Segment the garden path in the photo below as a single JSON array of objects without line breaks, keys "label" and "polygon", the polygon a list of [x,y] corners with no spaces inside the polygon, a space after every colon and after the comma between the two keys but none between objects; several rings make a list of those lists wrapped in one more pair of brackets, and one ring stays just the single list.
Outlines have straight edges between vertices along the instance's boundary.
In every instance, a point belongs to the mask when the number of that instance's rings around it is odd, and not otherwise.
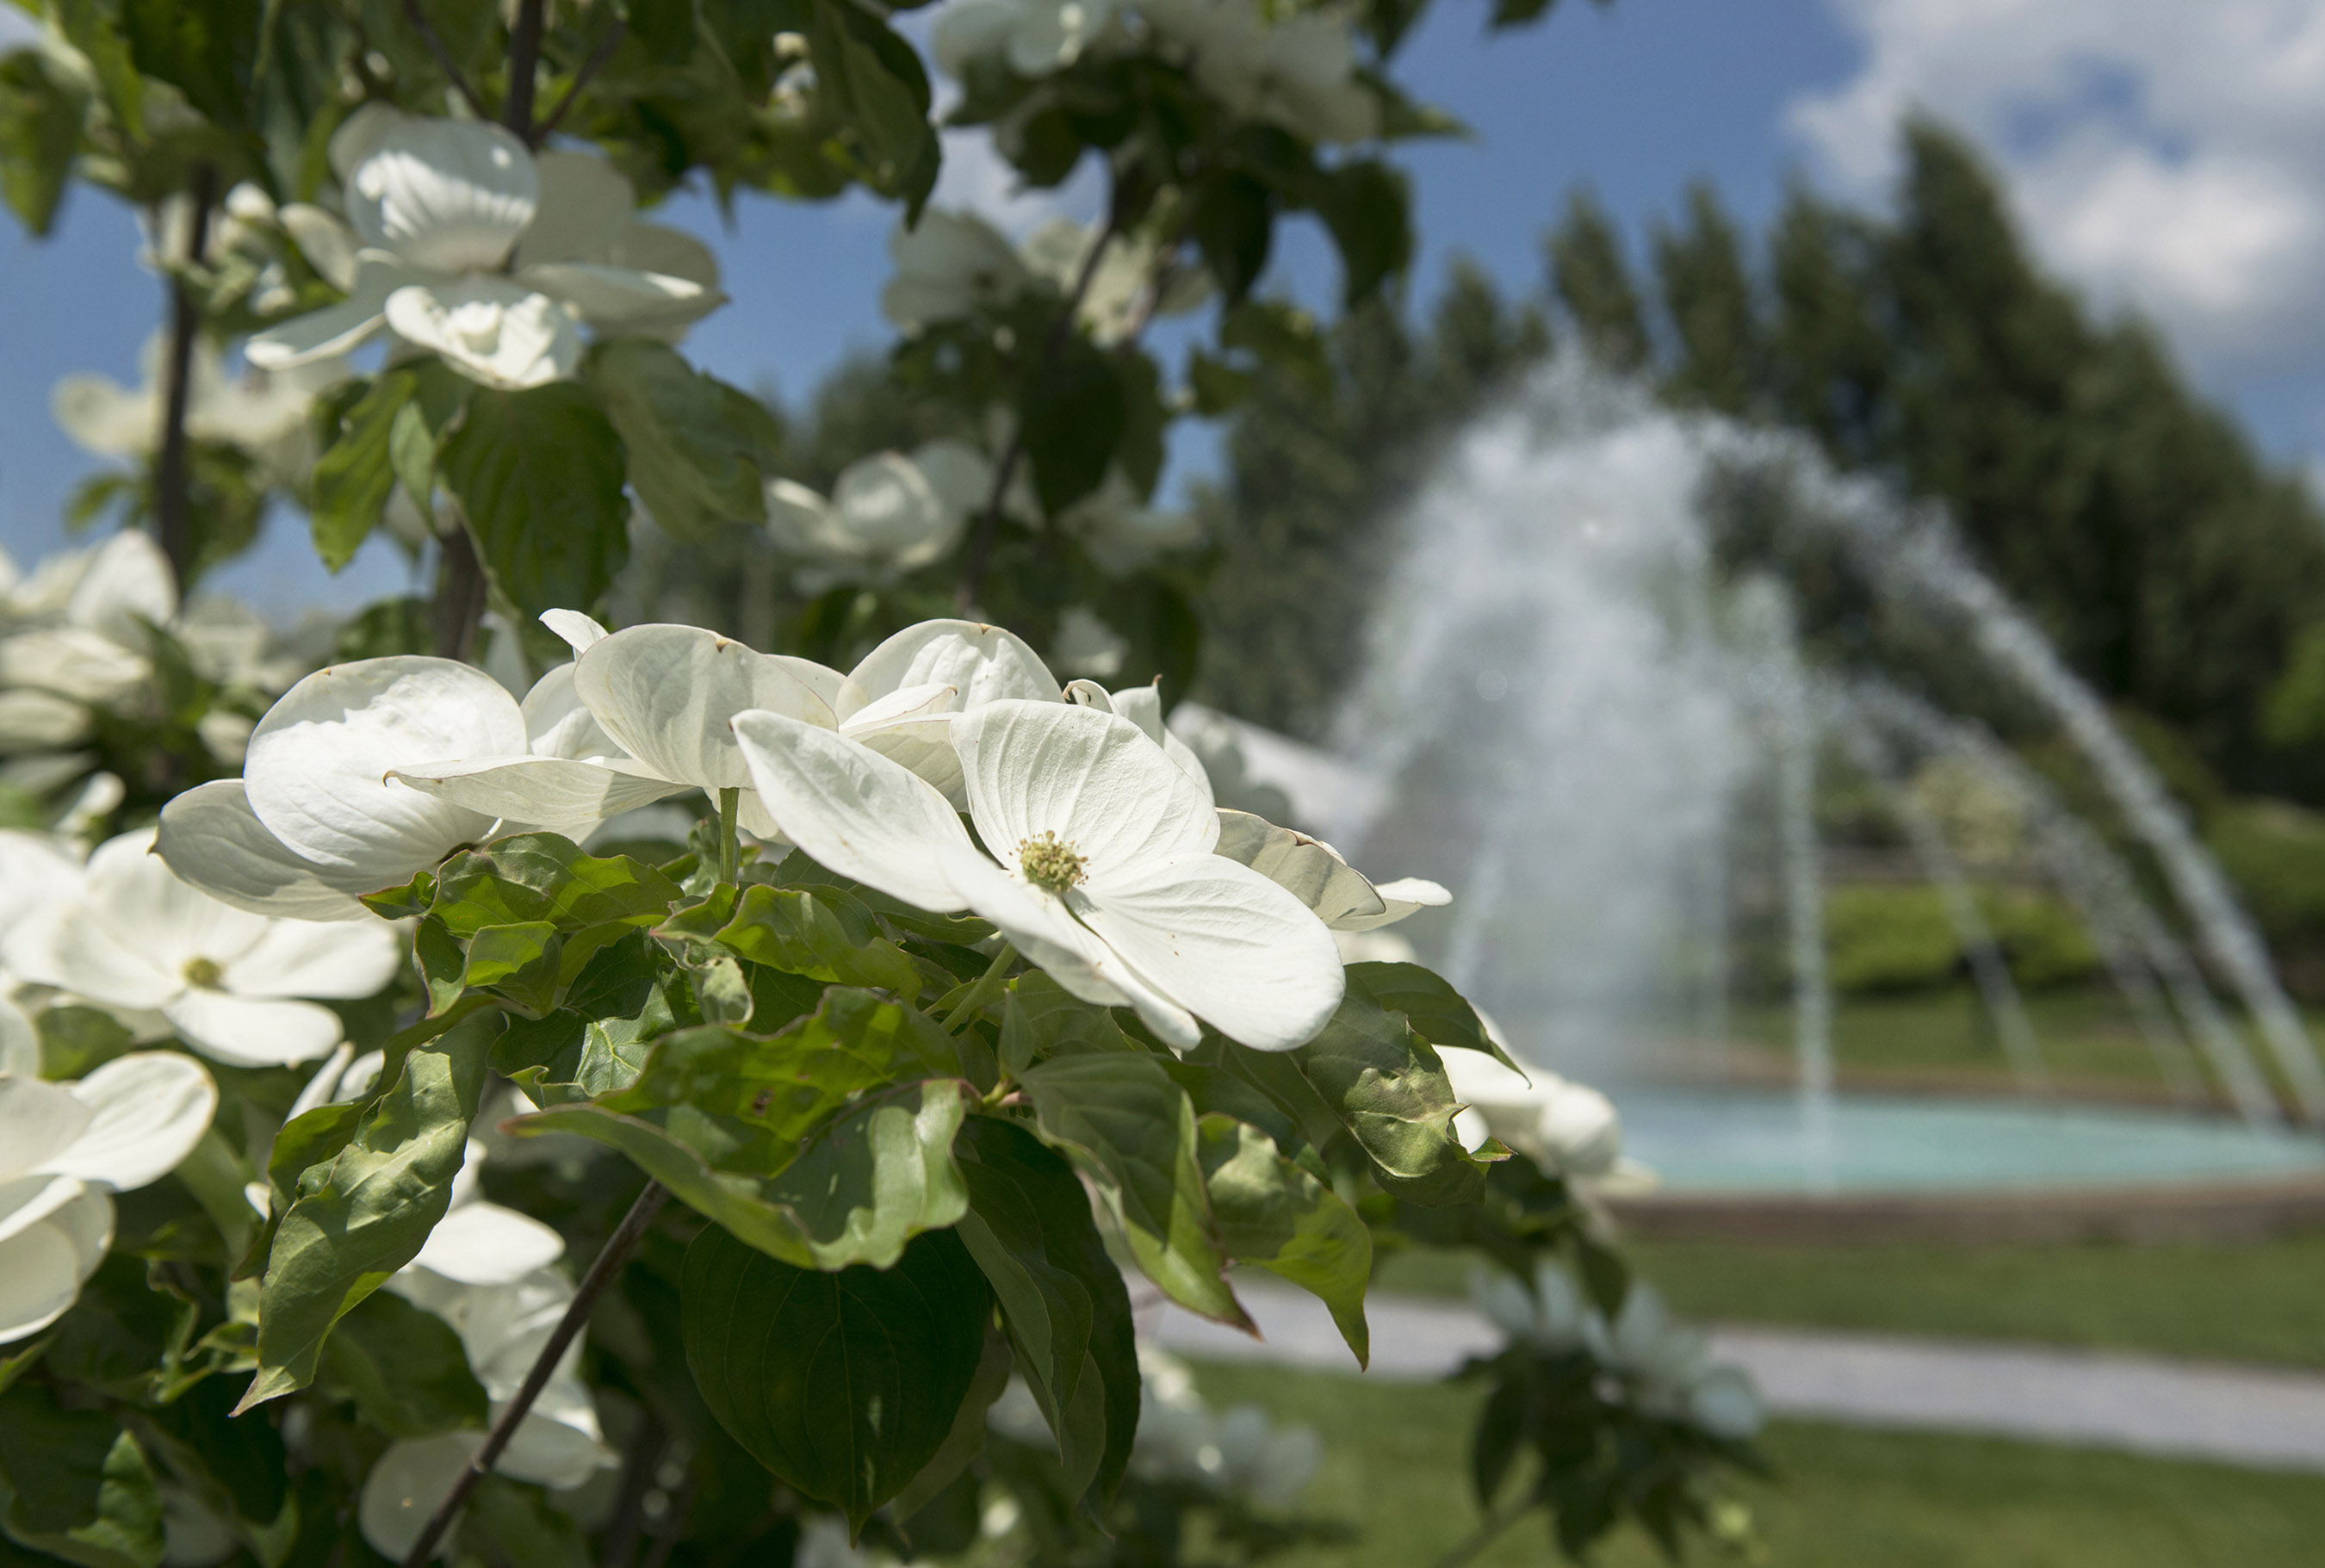
[{"label": "garden path", "polygon": [[[1710,1335],[1716,1358],[1739,1363],[1754,1377],[1773,1415],[1872,1426],[1959,1432],[2102,1447],[2269,1468],[2325,1471],[2325,1374],[2019,1344],[1756,1326],[1716,1327]],[[1140,1317],[1161,1344],[1181,1354],[1354,1371],[1353,1359],[1320,1302],[1288,1288],[1238,1281],[1238,1293],[1264,1338],[1257,1340],[1168,1306],[1149,1307]],[[1375,1376],[1432,1379],[1454,1371],[1468,1356],[1495,1353],[1502,1336],[1481,1314],[1462,1302],[1376,1295],[1367,1302]]]}]

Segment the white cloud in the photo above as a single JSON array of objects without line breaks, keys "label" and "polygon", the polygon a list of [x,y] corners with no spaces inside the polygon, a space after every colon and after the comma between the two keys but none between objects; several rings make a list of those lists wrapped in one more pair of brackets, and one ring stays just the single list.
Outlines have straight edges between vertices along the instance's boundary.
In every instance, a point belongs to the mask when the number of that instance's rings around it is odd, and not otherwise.
[{"label": "white cloud", "polygon": [[1884,192],[1895,167],[1898,120],[1916,107],[1968,132],[2005,172],[2015,209],[2042,255],[2107,301],[2136,304],[2160,321],[2187,352],[2217,371],[2285,366],[2325,348],[2325,0],[1829,0],[1866,47],[1858,73],[1837,88],[1794,102],[1790,123],[1837,184],[1860,197]]}]

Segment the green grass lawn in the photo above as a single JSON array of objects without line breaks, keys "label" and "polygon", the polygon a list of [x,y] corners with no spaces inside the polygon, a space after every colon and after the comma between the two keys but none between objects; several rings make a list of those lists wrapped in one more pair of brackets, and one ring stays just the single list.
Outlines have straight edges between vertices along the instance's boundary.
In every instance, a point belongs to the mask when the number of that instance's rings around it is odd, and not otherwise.
[{"label": "green grass lawn", "polygon": [[[2172,1355],[2325,1367],[2325,1232],[2255,1243],[2150,1246],[1819,1247],[1693,1242],[1632,1243],[1627,1253],[1683,1314],[1706,1319],[2018,1340]],[[1403,1254],[1385,1260],[1376,1288],[1430,1294],[1465,1294],[1470,1263],[1446,1254]]]},{"label": "green grass lawn", "polygon": [[[1809,1424],[1772,1427],[1764,1448],[1782,1474],[1774,1485],[1739,1478],[1737,1494],[1750,1505],[1771,1568],[2313,1568],[2325,1555],[2325,1479],[1970,1438],[1867,1433]],[[1351,1521],[1363,1532],[1355,1545],[1283,1557],[1284,1568],[1426,1568],[1474,1527],[1477,1517],[1466,1480],[1467,1447],[1477,1396],[1471,1389],[1244,1365],[1206,1364],[1198,1370],[1201,1391],[1217,1404],[1256,1403],[1281,1419],[1309,1423],[1324,1434],[1329,1456],[1306,1501],[1311,1511]],[[1477,1561],[1491,1568],[1529,1568],[1561,1562],[1539,1517],[1521,1524]],[[1606,1568],[1644,1568],[1663,1560],[1635,1534],[1593,1558]]]}]

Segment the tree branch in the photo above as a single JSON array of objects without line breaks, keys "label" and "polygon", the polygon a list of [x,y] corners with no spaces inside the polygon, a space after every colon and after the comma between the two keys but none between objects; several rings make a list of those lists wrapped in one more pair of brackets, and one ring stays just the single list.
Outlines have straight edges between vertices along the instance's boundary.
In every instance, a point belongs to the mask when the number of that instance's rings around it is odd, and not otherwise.
[{"label": "tree branch", "polygon": [[436,591],[431,612],[433,640],[439,656],[463,661],[469,660],[486,602],[486,580],[466,523],[456,519],[450,528],[439,535],[440,557]]},{"label": "tree branch", "polygon": [[[997,536],[1003,502],[1024,451],[1022,416],[1013,430],[996,468],[988,497],[964,552],[956,597],[957,607],[964,613],[975,607]],[[1107,247],[1117,231],[1116,219],[1110,214],[1083,263],[1061,311],[1045,339],[1036,374],[1046,376],[1055,364],[1073,327]]]},{"label": "tree branch", "polygon": [[626,36],[626,22],[617,18],[607,34],[580,67],[551,112],[528,138],[529,144],[536,147],[554,131],[573,107],[588,82],[603,66]]},{"label": "tree branch", "polygon": [[492,1426],[484,1442],[464,1467],[452,1489],[439,1505],[403,1561],[403,1568],[424,1568],[478,1482],[488,1473],[554,1371],[564,1352],[587,1322],[595,1306],[672,1194],[660,1182],[649,1180],[578,1286],[573,1299],[511,1402]]},{"label": "tree branch", "polygon": [[481,119],[489,118],[478,96],[451,56],[442,39],[425,14],[419,0],[403,0],[403,11],[430,53],[472,113]]},{"label": "tree branch", "polygon": [[[200,308],[190,283],[181,274],[172,274],[170,282],[171,320],[162,424],[154,475],[156,530],[161,548],[171,567],[181,596],[188,587],[192,561],[189,438],[187,429],[193,350],[200,325]],[[187,267],[199,264],[206,253],[211,209],[216,197],[217,172],[211,165],[202,162],[192,169],[188,197],[192,206],[185,252],[179,264]]]},{"label": "tree branch", "polygon": [[545,0],[522,0],[511,32],[507,91],[503,104],[502,123],[530,146],[536,144],[533,115],[537,71],[544,22]]}]

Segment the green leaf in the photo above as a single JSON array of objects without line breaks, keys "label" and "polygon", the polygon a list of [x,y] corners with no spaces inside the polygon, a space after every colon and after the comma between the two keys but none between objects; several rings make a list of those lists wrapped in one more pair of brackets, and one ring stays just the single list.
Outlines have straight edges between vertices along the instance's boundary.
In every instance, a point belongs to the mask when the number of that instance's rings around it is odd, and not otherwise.
[{"label": "green leaf", "polygon": [[444,485],[459,499],[493,581],[528,619],[549,608],[588,608],[600,601],[628,553],[625,455],[622,441],[591,390],[575,382],[560,382],[514,393],[478,388],[470,394],[464,416],[444,443],[438,468]]},{"label": "green leaf", "polygon": [[1194,188],[1185,227],[1229,307],[1242,302],[1264,269],[1271,247],[1275,197],[1267,185],[1246,174],[1221,169],[1205,177]]},{"label": "green leaf", "polygon": [[1333,372],[1329,355],[1314,317],[1295,306],[1280,301],[1246,301],[1224,313],[1220,326],[1220,344],[1226,348],[1244,350],[1286,376],[1316,399],[1329,401],[1333,394]]},{"label": "green leaf", "polygon": [[862,991],[834,988],[819,1011],[769,1040],[716,1026],[684,1030],[657,1041],[636,1085],[590,1103],[557,1107],[515,1124],[521,1131],[570,1130],[614,1146],[751,1245],[805,1268],[892,1264],[912,1234],[955,1223],[968,1202],[949,1147],[964,1112],[964,1085],[951,1077],[929,1078],[950,1054],[943,1032],[915,1010]]},{"label": "green leaf", "polygon": [[340,626],[333,648],[333,658],[344,662],[377,656],[429,653],[433,646],[428,599],[409,596],[377,601],[366,607]]},{"label": "green leaf", "polygon": [[1185,376],[1193,396],[1196,413],[1212,419],[1233,411],[1248,398],[1256,386],[1257,377],[1254,371],[1239,368],[1199,348],[1190,351]]},{"label": "green leaf", "polygon": [[1034,1061],[1053,1055],[1140,1051],[1140,1047],[1124,1034],[1108,1009],[1080,1001],[1039,970],[1029,970],[1010,982],[1004,994],[999,1057],[1005,1071],[1017,1075]]},{"label": "green leaf", "polygon": [[341,1320],[325,1345],[317,1381],[336,1396],[354,1400],[364,1422],[393,1439],[417,1438],[451,1430],[485,1428],[488,1418],[487,1394],[473,1374],[458,1332],[440,1318],[387,1292],[378,1292],[364,1299]]},{"label": "green leaf", "polygon": [[205,1377],[171,1403],[148,1414],[155,1454],[164,1468],[184,1474],[207,1475],[255,1533],[283,1519],[289,1493],[286,1447],[273,1423],[264,1420],[233,1420],[231,1413],[236,1397],[225,1379]]},{"label": "green leaf", "polygon": [[1079,335],[1066,338],[1058,354],[1036,361],[1029,369],[1019,396],[1025,453],[1032,465],[1034,487],[1045,513],[1054,517],[1102,485],[1127,425],[1128,413],[1120,380],[1109,357]]},{"label": "green leaf", "polygon": [[[799,889],[755,885],[742,889],[738,899],[719,902],[719,913],[731,906],[733,916],[709,936],[749,961],[825,982],[887,989],[912,1001],[921,994],[921,971],[900,948],[881,935],[874,914],[863,903],[835,888]],[[681,927],[682,916],[666,923],[665,931]]]},{"label": "green leaf", "polygon": [[956,1142],[956,1154],[970,1194],[970,1210],[958,1231],[995,1291],[1018,1366],[1057,1439],[1069,1498],[1080,1498],[1094,1484],[1098,1503],[1109,1501],[1125,1471],[1137,1425],[1141,1387],[1128,1294],[1092,1219],[1088,1198],[1069,1163],[1022,1127],[991,1117],[971,1117]]},{"label": "green leaf", "polygon": [[593,1560],[573,1514],[555,1505],[542,1488],[521,1485],[498,1475],[486,1475],[476,1488],[459,1523],[458,1536],[460,1561],[490,1563],[501,1568],[590,1568]]},{"label": "green leaf", "polygon": [[[653,1040],[685,1023],[672,1004],[665,987],[666,972],[658,950],[643,931],[632,930],[619,941],[597,947],[567,987],[561,1007],[538,1019],[514,1018],[493,1050],[493,1069],[519,1081],[542,1104],[551,1085],[577,1090],[582,1098],[631,1088],[643,1070]],[[566,948],[568,968],[572,951],[589,927]]]},{"label": "green leaf", "polygon": [[883,195],[903,198],[913,218],[933,187],[942,152],[931,120],[931,91],[918,51],[875,14],[842,0],[815,0],[809,40],[820,105],[828,106],[851,129],[857,151],[853,172]]},{"label": "green leaf", "polygon": [[134,1438],[112,1417],[97,1410],[58,1409],[46,1389],[20,1385],[0,1395],[0,1528],[18,1545],[88,1568],[158,1568],[163,1551],[161,1499],[153,1475]]},{"label": "green leaf", "polygon": [[557,834],[535,833],[508,837],[453,857],[439,868],[430,912],[456,937],[468,940],[486,926],[543,922],[565,932],[611,923],[644,925],[660,921],[682,895],[678,885],[653,868],[625,857],[593,858]]},{"label": "green leaf", "polygon": [[[991,1407],[1005,1391],[1014,1364],[1009,1341],[998,1328],[988,1323],[980,1360],[947,1435],[935,1455],[893,1499],[891,1517],[904,1524],[953,1484],[982,1453]],[[928,1546],[916,1526],[911,1531],[916,1545]]]},{"label": "green leaf", "polygon": [[252,73],[258,57],[260,27],[264,9],[262,0],[204,0],[200,5],[185,5],[177,0],[125,0],[121,12],[123,28],[138,71],[177,87],[194,107],[218,125],[236,129],[248,125],[252,104]]},{"label": "green leaf", "polygon": [[746,394],[696,371],[670,346],[640,338],[602,343],[591,351],[584,374],[603,399],[606,413],[621,437],[627,455],[629,480],[646,510],[665,531],[680,539],[699,538],[723,522],[764,522],[766,511],[763,478],[779,462],[783,430],[766,408]]},{"label": "green leaf", "polygon": [[261,1290],[259,1369],[238,1410],[296,1390],[312,1380],[325,1338],[340,1319],[414,1256],[446,1211],[486,1077],[488,1054],[502,1019],[486,1012],[409,1049],[399,1066],[392,1057],[383,1071],[397,1073],[328,1165],[310,1167],[299,1178],[296,1200],[277,1227]]},{"label": "green leaf", "polygon": [[907,1485],[942,1447],[980,1364],[992,1294],[959,1236],[940,1229],[916,1238],[886,1271],[860,1266],[826,1274],[787,1266],[711,1226],[689,1247],[681,1285],[681,1324],[689,1365],[705,1401],[735,1439],[793,1489],[845,1513],[853,1530]]},{"label": "green leaf", "polygon": [[1137,1264],[1172,1300],[1203,1315],[1240,1327],[1251,1326],[1223,1276],[1224,1261],[1198,1161],[1196,1118],[1190,1103],[1157,1058],[1142,1053],[1064,1057],[1034,1064],[1020,1077],[1045,1138],[1071,1151],[1096,1174],[1120,1220]]},{"label": "green leaf", "polygon": [[335,438],[321,454],[314,471],[310,521],[314,548],[333,574],[345,568],[381,519],[397,478],[391,455],[391,431],[414,395],[418,378],[411,368],[382,372],[337,425]]},{"label": "green leaf", "polygon": [[1264,1053],[1229,1044],[1223,1058],[1235,1072],[1300,1113],[1301,1099],[1308,1099],[1362,1148],[1381,1186],[1399,1197],[1428,1207],[1472,1203],[1482,1194],[1486,1163],[1473,1157],[1452,1133],[1451,1123],[1459,1102],[1431,1045],[1358,988],[1352,987],[1331,1020],[1314,1041],[1291,1053]]},{"label": "green leaf", "polygon": [[1344,310],[1352,311],[1374,296],[1388,279],[1402,274],[1410,264],[1414,242],[1410,218],[1410,183],[1401,172],[1373,159],[1341,164],[1328,174],[1318,209],[1335,241],[1344,266]]},{"label": "green leaf", "polygon": [[51,71],[39,50],[23,48],[0,60],[0,194],[32,234],[42,237],[50,231],[79,150],[86,98]]},{"label": "green leaf", "polygon": [[[558,989],[564,935],[548,921],[531,921],[484,926],[471,934],[466,952],[461,989],[489,989],[537,1017],[553,1007]],[[440,925],[432,914],[425,925]]]},{"label": "green leaf", "polygon": [[1346,974],[1350,986],[1360,989],[1382,1007],[1403,1015],[1413,1031],[1438,1049],[1459,1048],[1485,1053],[1514,1071],[1524,1071],[1490,1036],[1472,1006],[1445,979],[1416,963],[1366,961],[1348,965]]},{"label": "green leaf", "polygon": [[1200,1159],[1224,1249],[1231,1257],[1259,1264],[1324,1301],[1361,1367],[1368,1362],[1368,1333],[1363,1304],[1373,1257],[1370,1230],[1352,1209],[1325,1184],[1283,1156],[1267,1133],[1223,1115],[1210,1114],[1200,1118]]}]

